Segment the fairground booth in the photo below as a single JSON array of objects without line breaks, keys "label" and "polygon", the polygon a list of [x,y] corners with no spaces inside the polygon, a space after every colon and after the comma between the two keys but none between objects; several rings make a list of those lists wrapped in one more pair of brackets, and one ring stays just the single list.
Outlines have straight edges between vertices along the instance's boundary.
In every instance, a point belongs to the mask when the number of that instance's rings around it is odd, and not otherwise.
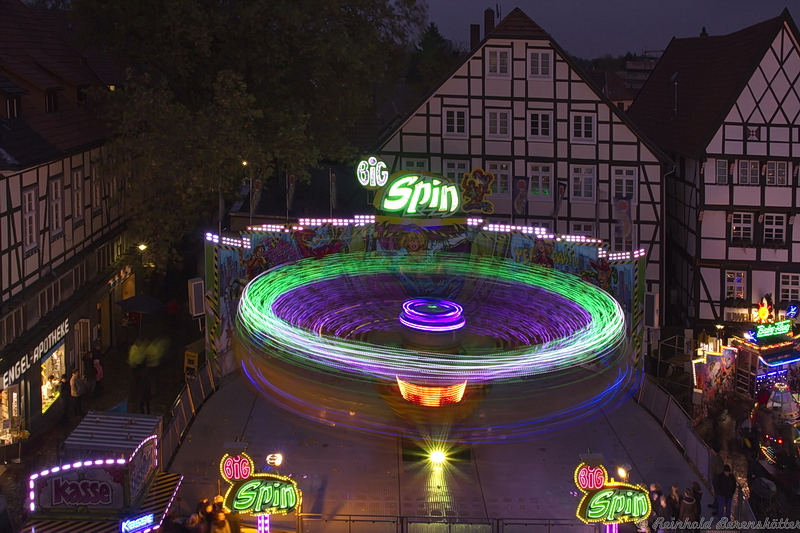
[{"label": "fairground booth", "polygon": [[23,533],[145,533],[157,531],[168,512],[182,480],[182,475],[163,472],[159,454],[159,444],[161,433],[161,418],[157,416],[125,413],[107,413],[90,411],[64,443],[62,459],[50,468],[31,475],[27,483],[28,521],[23,529]]}]

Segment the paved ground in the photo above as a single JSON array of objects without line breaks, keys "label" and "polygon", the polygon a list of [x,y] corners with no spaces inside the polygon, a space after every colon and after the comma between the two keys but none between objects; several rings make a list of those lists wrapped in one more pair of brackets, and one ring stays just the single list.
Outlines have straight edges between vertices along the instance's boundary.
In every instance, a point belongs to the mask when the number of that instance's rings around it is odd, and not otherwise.
[{"label": "paved ground", "polygon": [[564,519],[580,524],[574,517],[578,501],[572,475],[582,453],[602,453],[608,466],[629,463],[632,467],[631,480],[637,483],[686,486],[700,479],[656,421],[632,400],[592,422],[578,427],[565,434],[531,442],[480,444],[472,445],[469,460],[455,462],[443,472],[433,472],[423,462],[402,460],[402,439],[376,437],[297,419],[262,399],[243,378],[232,375],[204,405],[171,467],[171,471],[185,474],[179,505],[185,515],[200,498],[219,494],[219,461],[223,454],[245,451],[263,465],[266,454],[280,452],[286,459],[279,472],[294,477],[304,494],[303,511],[331,517],[335,515],[434,516],[497,518],[541,518]]}]

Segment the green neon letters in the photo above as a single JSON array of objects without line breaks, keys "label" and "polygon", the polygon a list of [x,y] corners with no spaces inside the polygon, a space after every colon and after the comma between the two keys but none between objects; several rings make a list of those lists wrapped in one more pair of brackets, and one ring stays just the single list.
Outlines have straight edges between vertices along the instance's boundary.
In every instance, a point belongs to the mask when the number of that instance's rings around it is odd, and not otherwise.
[{"label": "green neon letters", "polygon": [[246,512],[254,514],[272,513],[277,511],[284,512],[291,512],[297,504],[297,496],[295,488],[291,483],[269,479],[254,478],[234,486],[234,491],[232,501],[232,508],[233,512],[241,513]]},{"label": "green neon letters", "polygon": [[650,511],[648,494],[628,488],[604,488],[591,495],[586,506],[586,518],[590,521],[600,521],[608,523],[620,522],[627,518],[637,519],[646,518]]},{"label": "green neon letters", "polygon": [[387,187],[384,191],[378,206],[381,210],[391,213],[397,213],[403,216],[426,216],[430,215],[449,216],[458,210],[460,206],[460,195],[456,186],[439,177],[416,174],[401,174],[392,178]]},{"label": "green neon letters", "polygon": [[756,336],[759,339],[766,337],[770,337],[774,336],[783,335],[790,333],[792,329],[791,320],[785,320],[771,324],[761,325],[757,325]]}]

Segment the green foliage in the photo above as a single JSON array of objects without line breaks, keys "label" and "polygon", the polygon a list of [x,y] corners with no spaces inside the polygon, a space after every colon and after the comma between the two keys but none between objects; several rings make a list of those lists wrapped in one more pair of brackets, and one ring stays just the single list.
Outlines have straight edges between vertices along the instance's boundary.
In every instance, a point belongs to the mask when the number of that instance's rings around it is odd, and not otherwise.
[{"label": "green foliage", "polygon": [[431,22],[422,33],[418,42],[411,55],[409,70],[407,77],[415,91],[420,95],[429,91],[453,68],[458,64],[466,51],[441,35],[436,24]]},{"label": "green foliage", "polygon": [[128,85],[105,98],[105,113],[115,134],[101,168],[108,175],[125,176],[128,181],[127,209],[131,212],[137,233],[151,245],[158,266],[174,255],[174,245],[216,211],[219,187],[229,199],[244,177],[242,162],[266,179],[280,163],[280,168],[301,178],[322,159],[347,160],[356,153],[345,141],[344,132],[367,108],[376,88],[405,63],[406,36],[415,35],[426,13],[423,0],[236,0],[74,0],[74,11],[92,44],[113,51],[130,69]]}]

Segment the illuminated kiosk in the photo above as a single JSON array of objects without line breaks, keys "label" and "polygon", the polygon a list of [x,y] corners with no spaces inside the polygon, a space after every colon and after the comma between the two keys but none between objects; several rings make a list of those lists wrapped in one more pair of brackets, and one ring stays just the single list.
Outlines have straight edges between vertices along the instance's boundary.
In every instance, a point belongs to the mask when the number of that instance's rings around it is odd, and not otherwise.
[{"label": "illuminated kiosk", "polygon": [[161,462],[158,455],[161,423],[159,416],[116,413],[102,413],[90,411],[65,442],[66,458],[71,460],[31,475],[27,482],[28,496],[27,500],[28,520],[22,531],[26,533],[65,533],[69,532],[94,533],[146,533],[157,531],[168,512],[184,476],[161,471]]}]

